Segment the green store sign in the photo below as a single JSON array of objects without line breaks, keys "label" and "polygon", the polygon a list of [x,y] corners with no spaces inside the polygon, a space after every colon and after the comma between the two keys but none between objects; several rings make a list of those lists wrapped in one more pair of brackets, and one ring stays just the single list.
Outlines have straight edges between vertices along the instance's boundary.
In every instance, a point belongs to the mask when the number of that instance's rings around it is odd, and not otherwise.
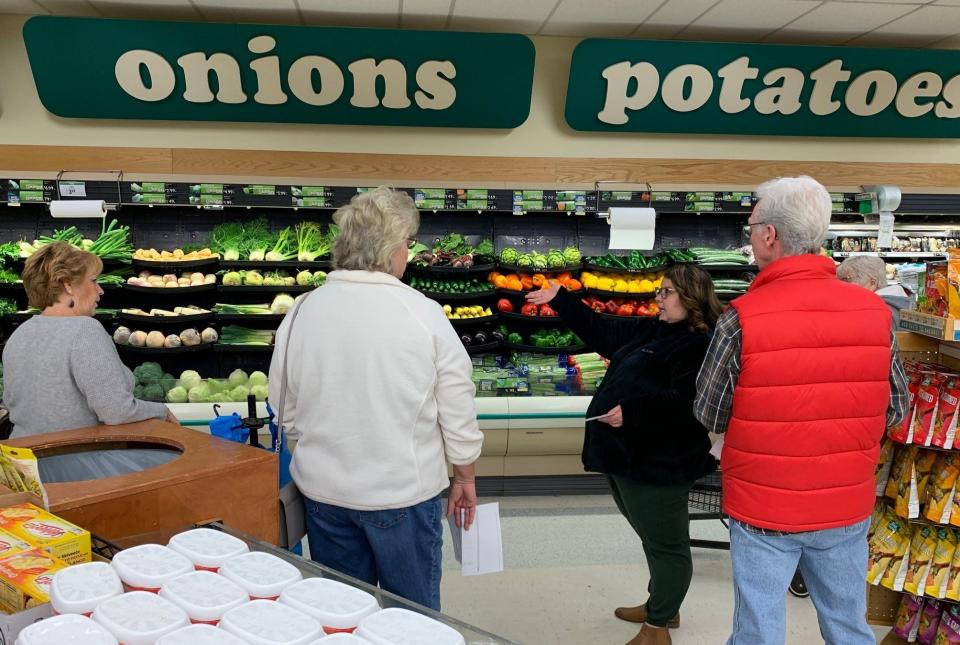
[{"label": "green store sign", "polygon": [[873,137],[960,138],[960,51],[883,49],[590,39],[577,45],[571,65],[565,112],[567,123],[576,130],[588,131]]},{"label": "green store sign", "polygon": [[529,114],[535,53],[531,39],[521,35],[234,24],[110,20],[57,17],[33,17],[24,24],[23,35],[39,96],[46,109],[61,117],[85,118],[265,122],[483,128],[515,128],[524,122]]}]

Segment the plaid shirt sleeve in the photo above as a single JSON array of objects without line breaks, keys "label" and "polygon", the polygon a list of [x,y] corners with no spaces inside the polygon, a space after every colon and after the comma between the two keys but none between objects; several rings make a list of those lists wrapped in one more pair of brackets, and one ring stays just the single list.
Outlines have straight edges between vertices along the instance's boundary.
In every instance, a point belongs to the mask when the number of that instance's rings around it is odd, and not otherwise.
[{"label": "plaid shirt sleeve", "polygon": [[890,400],[886,418],[888,428],[901,422],[909,412],[909,397],[908,382],[900,359],[896,331],[891,331],[891,358],[890,381]]},{"label": "plaid shirt sleeve", "polygon": [[697,378],[697,395],[694,402],[694,415],[710,432],[721,433],[726,431],[731,415],[734,389],[740,374],[741,346],[742,342],[741,329],[737,312],[731,307],[719,318],[703,364]]}]

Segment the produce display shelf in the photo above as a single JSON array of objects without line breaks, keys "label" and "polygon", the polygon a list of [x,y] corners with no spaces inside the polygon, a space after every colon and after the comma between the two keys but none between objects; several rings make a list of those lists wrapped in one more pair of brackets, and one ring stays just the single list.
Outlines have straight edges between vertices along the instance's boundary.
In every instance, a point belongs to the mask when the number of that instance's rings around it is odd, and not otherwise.
[{"label": "produce display shelf", "polygon": [[584,290],[586,293],[600,297],[611,298],[622,298],[629,299],[633,298],[638,299],[647,299],[655,297],[655,292],[638,292],[634,293],[626,292],[619,292],[607,291],[591,288],[585,288]]},{"label": "produce display shelf", "polygon": [[8,282],[0,283],[0,291],[21,291],[25,288],[22,281],[12,282],[13,283]]},{"label": "produce display shelf", "polygon": [[734,272],[754,272],[759,271],[759,267],[753,264],[735,265],[702,264],[701,264],[698,264],[699,267],[708,271],[715,271],[719,272],[723,271]]},{"label": "produce display shelf", "polygon": [[586,350],[586,345],[573,345],[565,347],[538,347],[531,345],[506,342],[503,346],[514,351],[547,354],[575,354]]},{"label": "produce display shelf", "polygon": [[425,296],[434,300],[443,301],[461,301],[489,297],[496,294],[496,290],[487,290],[487,291],[471,293],[443,293],[424,291],[419,291]]},{"label": "produce display shelf", "polygon": [[460,327],[493,322],[499,318],[498,314],[494,314],[490,316],[483,316],[474,318],[448,319],[454,327]]},{"label": "produce display shelf", "polygon": [[537,269],[533,267],[521,267],[513,265],[498,263],[497,267],[502,271],[513,273],[520,273],[532,275],[537,274],[552,275],[567,272],[581,271],[582,264],[578,263],[574,265],[570,265],[560,268],[543,268]]},{"label": "produce display shelf", "polygon": [[134,323],[147,324],[178,325],[210,320],[214,318],[213,312],[187,315],[169,316],[144,316],[133,314],[129,314],[120,312],[116,316],[117,319]]},{"label": "produce display shelf", "polygon": [[463,275],[477,273],[486,273],[494,270],[497,265],[493,263],[486,263],[482,264],[476,264],[467,268],[462,267],[438,266],[419,266],[412,264],[407,265],[408,271],[415,272],[448,276],[455,275]]},{"label": "produce display shelf", "polygon": [[315,287],[313,285],[269,286],[228,286],[220,284],[216,286],[218,292],[223,294],[236,293],[280,293],[284,292],[297,293],[302,293],[312,291]]},{"label": "produce display shelf", "polygon": [[162,293],[166,295],[171,295],[189,293],[194,293],[212,291],[216,291],[217,284],[207,284],[196,286],[171,288],[161,287],[145,287],[129,284],[125,284],[121,289],[133,292],[154,294]]},{"label": "produce display shelf", "polygon": [[332,268],[332,262],[328,260],[306,261],[291,260],[283,261],[230,260],[230,261],[220,260],[218,264],[220,268],[251,269],[293,269],[298,268],[314,270],[326,270]]},{"label": "produce display shelf", "polygon": [[230,344],[218,343],[212,344],[215,352],[238,352],[261,353],[272,353],[275,345],[252,345]]},{"label": "produce display shelf", "polygon": [[216,320],[222,322],[240,323],[255,322],[281,322],[284,318],[286,314],[237,314],[215,313]]},{"label": "produce display shelf", "polygon": [[489,343],[465,346],[465,348],[469,354],[492,353],[500,350],[502,344],[498,341],[494,341]]},{"label": "produce display shelf", "polygon": [[604,318],[617,320],[646,319],[655,319],[659,316],[644,315],[644,316],[635,315],[629,316],[623,316],[614,314],[595,312],[599,315]]},{"label": "produce display shelf", "polygon": [[517,321],[527,323],[536,323],[541,324],[560,321],[560,316],[539,316],[525,315],[513,312],[501,312],[501,316],[506,320]]},{"label": "produce display shelf", "polygon": [[98,283],[98,286],[105,291],[114,291],[119,290],[125,287],[127,285],[120,284],[116,284],[112,283],[104,284]]},{"label": "produce display shelf", "polygon": [[511,289],[497,287],[495,290],[495,293],[509,296],[524,296],[529,293],[536,291],[535,289],[527,290],[521,290],[519,291]]},{"label": "produce display shelf", "polygon": [[133,266],[147,268],[157,268],[161,269],[170,268],[186,269],[202,267],[215,266],[220,262],[217,257],[192,260],[174,260],[170,259],[162,260],[147,260],[134,258],[132,261]]},{"label": "produce display shelf", "polygon": [[117,345],[118,349],[136,353],[160,355],[171,354],[182,354],[209,351],[214,345],[214,343],[202,343],[202,344],[190,346],[184,346],[169,348],[153,348],[130,345]]},{"label": "produce display shelf", "polygon": [[718,297],[737,297],[745,294],[747,291],[716,290],[715,292]]},{"label": "produce display shelf", "polygon": [[882,258],[947,258],[947,252],[912,251],[894,252],[862,251],[846,252],[836,251],[832,253],[834,258],[843,258],[855,256],[874,256]]},{"label": "produce display shelf", "polygon": [[639,269],[626,269],[615,267],[605,267],[592,263],[584,263],[584,270],[591,271],[596,271],[608,273],[641,274],[659,272],[667,269],[674,262],[669,262],[658,266]]}]

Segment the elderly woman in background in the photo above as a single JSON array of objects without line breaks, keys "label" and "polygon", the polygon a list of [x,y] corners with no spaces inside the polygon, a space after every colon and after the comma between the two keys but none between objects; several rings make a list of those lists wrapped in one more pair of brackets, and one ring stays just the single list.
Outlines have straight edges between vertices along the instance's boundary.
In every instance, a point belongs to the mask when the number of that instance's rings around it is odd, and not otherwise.
[{"label": "elderly woman in background", "polygon": [[[299,438],[290,471],[305,499],[310,556],[320,563],[439,611],[443,514],[440,493],[449,486],[448,514],[469,528],[476,506],[474,463],[479,456],[483,438],[476,419],[471,360],[439,305],[400,281],[406,267],[408,250],[419,227],[419,214],[410,196],[384,187],[357,196],[333,215],[341,230],[333,251],[334,267],[324,287],[304,298],[279,327],[270,372],[270,401],[279,402],[283,370],[287,376],[283,423]],[[456,475],[451,485],[446,471],[448,462]]]},{"label": "elderly woman in background", "polygon": [[3,403],[9,412],[14,437],[105,424],[123,424],[154,418],[178,422],[164,404],[139,400],[133,396],[135,381],[131,372],[120,361],[114,342],[100,323],[93,318],[102,290],[95,281],[104,266],[98,257],[64,243],[54,243],[43,247],[26,261],[22,277],[30,306],[40,309],[42,313],[27,320],[12,333],[3,349],[4,381]]},{"label": "elderly woman in background", "polygon": [[885,264],[883,260],[878,257],[870,256],[854,256],[848,258],[837,267],[836,273],[838,278],[846,282],[856,284],[876,293],[891,309],[893,316],[893,325],[895,329],[899,327],[899,310],[904,309],[910,309],[913,301],[900,284],[888,285]]}]

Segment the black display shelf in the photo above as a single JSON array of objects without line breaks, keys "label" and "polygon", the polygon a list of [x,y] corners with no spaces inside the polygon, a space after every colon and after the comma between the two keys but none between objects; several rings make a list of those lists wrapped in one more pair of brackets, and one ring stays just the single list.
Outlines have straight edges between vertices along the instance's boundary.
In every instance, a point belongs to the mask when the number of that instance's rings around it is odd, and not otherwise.
[{"label": "black display shelf", "polygon": [[262,353],[270,353],[274,350],[274,345],[249,345],[227,344],[217,342],[213,344],[214,351],[222,353],[225,352]]},{"label": "black display shelf", "polygon": [[165,287],[144,287],[130,284],[126,284],[121,287],[118,286],[114,288],[137,293],[162,294],[166,295],[187,294],[215,291],[218,285],[214,284],[206,284],[197,286],[169,288]]},{"label": "black display shelf", "polygon": [[548,354],[573,354],[584,351],[587,347],[584,345],[573,345],[566,347],[554,347],[550,348],[544,347],[537,347],[533,345],[521,344],[506,342],[504,347],[515,351]]},{"label": "black display shelf", "polygon": [[631,316],[624,316],[613,314],[608,313],[594,312],[604,318],[616,320],[628,320],[637,319],[641,320],[648,319],[652,320],[657,318],[657,316],[652,316],[648,315],[644,316],[639,316],[635,315]]},{"label": "black display shelf", "polygon": [[469,268],[444,266],[418,266],[412,263],[407,265],[407,270],[413,272],[435,275],[442,275],[446,277],[479,273],[487,273],[496,269],[497,265],[494,263],[476,264]]},{"label": "black display shelf", "polygon": [[501,343],[497,340],[492,342],[475,345],[465,345],[465,348],[470,355],[484,353],[490,353],[499,351],[501,347]]},{"label": "black display shelf", "polygon": [[332,268],[332,262],[328,260],[310,261],[301,261],[295,260],[281,261],[234,260],[230,261],[220,260],[218,264],[220,268],[229,269],[297,269],[322,270],[327,270]]},{"label": "black display shelf", "polygon": [[608,298],[639,299],[649,299],[655,297],[655,292],[642,292],[638,293],[606,291],[590,288],[584,288],[585,293],[599,297]]},{"label": "black display shelf", "polygon": [[496,290],[489,290],[484,292],[466,293],[444,293],[424,291],[419,291],[425,296],[434,300],[441,301],[464,301],[473,299],[486,298],[496,295]]},{"label": "black display shelf", "polygon": [[302,293],[310,291],[316,288],[312,285],[270,286],[238,286],[216,285],[218,292],[223,294],[236,293],[281,293],[285,292],[294,293]]},{"label": "black display shelf", "polygon": [[286,314],[231,314],[215,313],[216,320],[220,322],[238,323],[259,322],[281,322],[284,318]]},{"label": "black display shelf", "polygon": [[654,273],[667,270],[671,265],[676,263],[671,262],[654,267],[650,267],[642,269],[629,269],[609,267],[605,267],[590,263],[585,263],[583,269],[587,271],[610,273],[635,274],[639,274]]},{"label": "black display shelf", "polygon": [[214,345],[214,343],[202,343],[202,344],[190,346],[184,346],[169,348],[152,348],[129,345],[123,345],[117,344],[118,349],[134,353],[158,355],[156,356],[179,354],[197,353],[210,350]]},{"label": "black display shelf", "polygon": [[743,265],[728,265],[706,264],[698,264],[697,266],[707,271],[726,272],[755,272],[759,271],[758,266],[749,264]]},{"label": "black display shelf", "polygon": [[500,270],[512,273],[521,273],[531,275],[537,274],[552,275],[567,272],[581,271],[582,266],[581,262],[575,265],[571,265],[560,268],[543,268],[539,269],[532,267],[522,267],[500,263],[496,264]]},{"label": "black display shelf", "polygon": [[501,312],[500,315],[506,321],[514,321],[526,323],[532,323],[547,324],[551,322],[563,322],[559,316],[534,316],[521,314],[514,312]]},{"label": "black display shelf", "polygon": [[473,318],[448,319],[454,327],[463,327],[480,324],[493,322],[498,320],[499,316],[497,313],[492,315]]},{"label": "black display shelf", "polygon": [[130,322],[136,324],[182,325],[187,324],[205,321],[211,321],[215,318],[213,312],[197,314],[172,316],[144,316],[120,312],[115,316],[118,320]]},{"label": "black display shelf", "polygon": [[206,258],[194,260],[147,260],[134,258],[131,263],[135,267],[140,267],[146,269],[188,269],[217,266],[219,261],[218,258]]}]

